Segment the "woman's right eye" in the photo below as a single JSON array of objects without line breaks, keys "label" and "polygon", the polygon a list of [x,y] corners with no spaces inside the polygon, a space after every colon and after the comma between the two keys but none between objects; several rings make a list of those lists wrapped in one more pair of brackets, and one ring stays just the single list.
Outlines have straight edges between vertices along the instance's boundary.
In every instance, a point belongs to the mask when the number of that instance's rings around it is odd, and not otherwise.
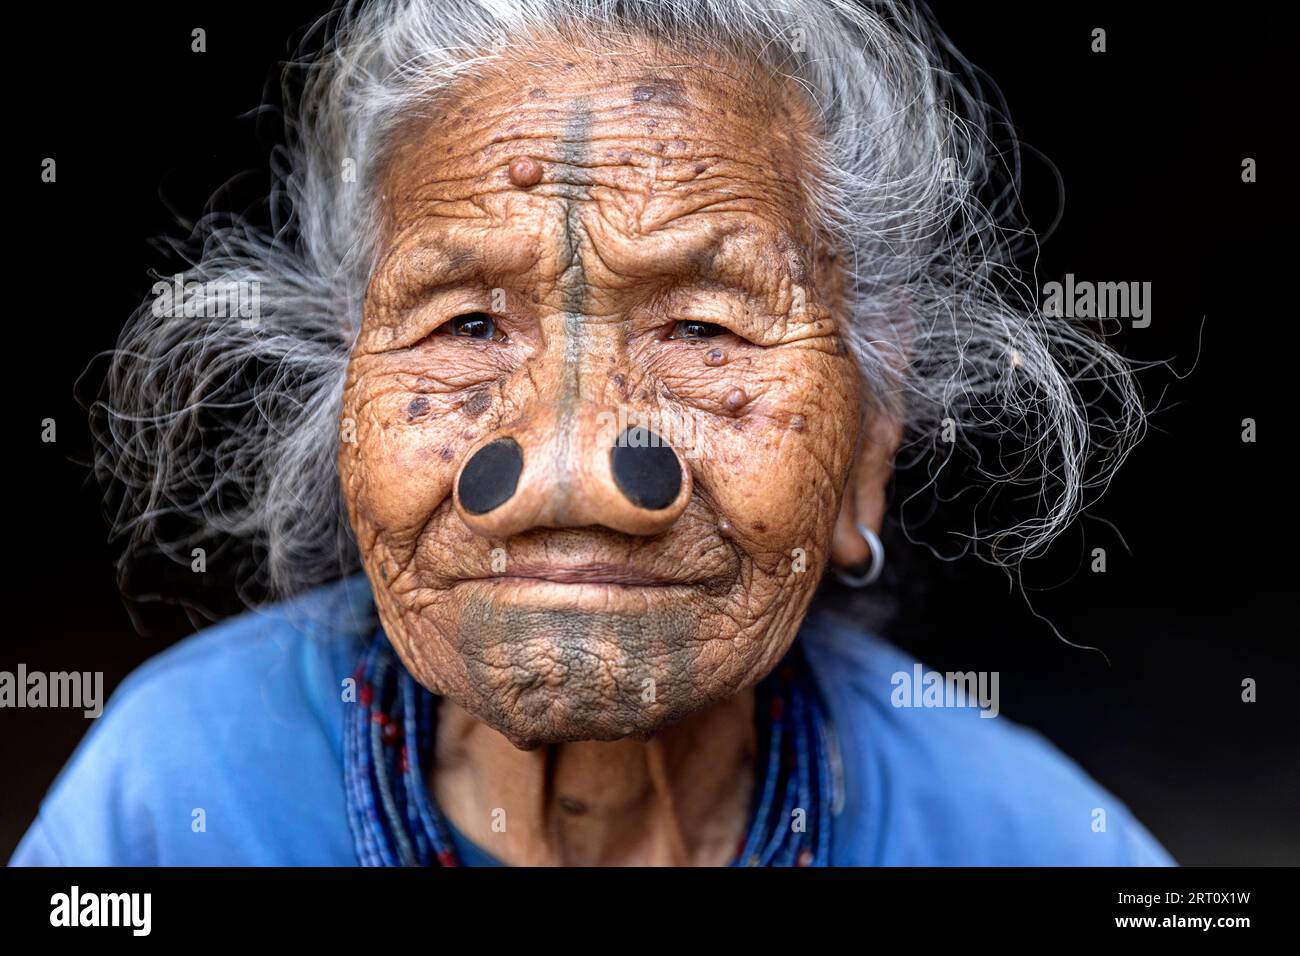
[{"label": "woman's right eye", "polygon": [[484,312],[472,312],[456,316],[444,325],[440,330],[453,336],[492,340],[502,338],[498,334],[495,319],[490,315]]}]

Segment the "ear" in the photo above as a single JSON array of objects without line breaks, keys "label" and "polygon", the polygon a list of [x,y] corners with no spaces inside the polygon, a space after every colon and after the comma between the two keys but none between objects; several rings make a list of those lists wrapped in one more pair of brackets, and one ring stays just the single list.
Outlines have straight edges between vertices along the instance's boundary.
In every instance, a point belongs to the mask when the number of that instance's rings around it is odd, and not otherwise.
[{"label": "ear", "polygon": [[886,507],[886,490],[893,471],[893,458],[902,439],[902,425],[896,418],[882,411],[873,411],[867,426],[845,489],[832,538],[830,560],[841,567],[860,567],[870,562],[870,549],[855,525],[861,524],[879,533]]}]

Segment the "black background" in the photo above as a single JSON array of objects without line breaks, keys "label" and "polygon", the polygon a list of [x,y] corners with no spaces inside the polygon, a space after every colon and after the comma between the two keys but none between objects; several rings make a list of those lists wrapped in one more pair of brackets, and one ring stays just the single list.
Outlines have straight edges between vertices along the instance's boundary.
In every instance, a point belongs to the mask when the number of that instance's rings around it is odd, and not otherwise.
[{"label": "black background", "polygon": [[[1152,326],[1123,331],[1114,342],[1130,358],[1171,364],[1144,376],[1153,429],[1092,514],[1024,576],[1029,602],[999,573],[971,559],[944,565],[918,552],[905,563],[930,582],[926,600],[907,599],[890,633],[937,669],[998,670],[1004,714],[1039,729],[1126,802],[1183,864],[1300,862],[1300,761],[1291,695],[1297,677],[1293,604],[1299,532],[1293,466],[1298,333],[1293,298],[1291,170],[1280,139],[1295,117],[1281,98],[1289,32],[1258,6],[1201,17],[1121,4],[935,3],[936,17],[962,52],[997,83],[1026,149],[1022,198],[1030,221],[1041,228],[1063,214],[1038,259],[1039,278],[1152,282]],[[9,105],[18,134],[5,154],[19,215],[8,220],[10,287],[8,500],[8,625],[0,669],[103,670],[107,687],[193,628],[175,608],[148,608],[134,622],[118,594],[96,486],[89,476],[90,439],[73,384],[149,291],[152,270],[177,271],[149,240],[177,232],[171,208],[191,218],[235,175],[222,206],[241,210],[265,188],[276,117],[252,113],[278,86],[278,65],[323,4],[216,3],[96,5],[72,15],[48,7],[9,47]],[[76,710],[1,711],[0,857],[7,857],[36,811],[38,801],[89,725]],[[1068,640],[1103,648],[1110,660],[1060,642],[1033,611],[1050,619]],[[1098,545],[1108,552],[1107,574],[1088,573],[1088,553]],[[1090,53],[1092,28],[1107,29],[1108,52]],[[39,181],[44,157],[58,160],[58,183]],[[1259,182],[1241,182],[1241,161],[1258,159]],[[1258,703],[1241,703],[1241,680],[1258,681]],[[207,29],[207,53],[189,51],[194,27]],[[1242,418],[1258,422],[1258,442],[1241,442]],[[45,418],[57,420],[58,443],[39,441]]]}]

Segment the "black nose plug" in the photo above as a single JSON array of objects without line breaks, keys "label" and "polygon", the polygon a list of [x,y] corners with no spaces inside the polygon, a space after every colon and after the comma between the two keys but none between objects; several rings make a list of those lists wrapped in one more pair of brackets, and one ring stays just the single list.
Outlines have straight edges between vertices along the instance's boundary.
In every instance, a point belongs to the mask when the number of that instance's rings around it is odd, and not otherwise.
[{"label": "black nose plug", "polygon": [[681,464],[676,453],[654,433],[640,426],[625,429],[611,451],[611,470],[618,487],[633,504],[649,510],[660,510],[669,506],[677,499],[682,483]]},{"label": "black nose plug", "polygon": [[471,514],[483,514],[496,508],[511,498],[515,492],[523,466],[523,451],[513,438],[500,438],[478,450],[462,469],[458,485],[458,493],[462,506]]}]

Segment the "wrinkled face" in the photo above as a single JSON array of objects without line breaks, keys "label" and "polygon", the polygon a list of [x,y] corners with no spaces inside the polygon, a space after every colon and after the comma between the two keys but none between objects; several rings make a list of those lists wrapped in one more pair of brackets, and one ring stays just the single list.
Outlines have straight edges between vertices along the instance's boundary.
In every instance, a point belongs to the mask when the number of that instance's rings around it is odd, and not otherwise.
[{"label": "wrinkled face", "polygon": [[805,195],[808,119],[793,91],[728,65],[672,66],[647,51],[597,56],[539,47],[461,85],[401,132],[386,161],[382,191],[384,235],[346,385],[341,470],[351,517],[385,629],[414,677],[523,746],[644,734],[759,681],[788,649],[816,585],[852,459],[858,430],[859,380],[837,328],[838,274],[812,238]]}]

